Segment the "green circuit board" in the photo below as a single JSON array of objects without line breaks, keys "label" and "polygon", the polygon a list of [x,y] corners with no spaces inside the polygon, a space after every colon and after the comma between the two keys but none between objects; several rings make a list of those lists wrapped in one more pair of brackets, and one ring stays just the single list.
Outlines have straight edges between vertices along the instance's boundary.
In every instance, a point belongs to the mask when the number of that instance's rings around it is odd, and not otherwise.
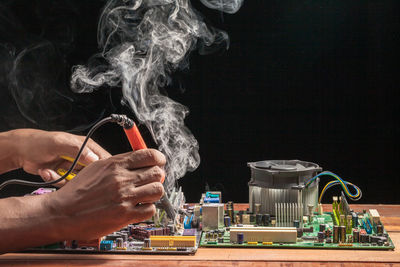
[{"label": "green circuit board", "polygon": [[[231,241],[230,227],[226,227],[212,231],[203,231],[200,243],[200,247],[229,248],[292,248],[329,249],[341,249],[384,250],[392,250],[395,248],[393,243],[383,226],[380,233],[377,232],[377,226],[372,221],[368,212],[362,213],[357,215],[358,227],[350,227],[351,231],[347,232],[344,238],[345,242],[333,242],[333,235],[329,233],[337,223],[335,219],[335,213],[327,212],[321,215],[315,214],[312,216],[312,220],[302,225],[302,229],[313,230],[310,232],[304,232],[300,237],[298,235],[295,242],[253,242],[247,242],[245,240],[241,243]],[[360,232],[367,231],[370,233],[365,235],[369,238],[363,240],[366,242],[348,242],[350,235],[353,240],[353,230]],[[323,239],[318,240],[319,229],[321,224],[325,225],[325,234],[328,229],[328,233]],[[261,227],[254,224],[252,226],[256,230]],[[368,223],[372,223],[370,229]],[[377,240],[382,240],[378,244]]]}]

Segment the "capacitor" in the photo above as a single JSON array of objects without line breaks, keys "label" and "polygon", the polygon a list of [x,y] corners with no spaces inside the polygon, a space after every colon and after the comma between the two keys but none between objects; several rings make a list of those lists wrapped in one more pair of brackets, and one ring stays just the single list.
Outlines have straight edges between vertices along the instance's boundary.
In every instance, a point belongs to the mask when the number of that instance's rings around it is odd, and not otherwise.
[{"label": "capacitor", "polygon": [[299,228],[300,227],[300,223],[299,220],[294,220],[293,223],[294,227]]},{"label": "capacitor", "polygon": [[345,224],[345,215],[343,214],[341,214],[339,218],[339,226],[344,226]]},{"label": "capacitor", "polygon": [[223,237],[219,237],[218,239],[218,243],[224,243],[224,238]]},{"label": "capacitor", "polygon": [[381,240],[378,240],[377,244],[379,245],[377,246],[383,246],[384,243],[383,240],[379,239]]},{"label": "capacitor", "polygon": [[338,243],[339,241],[339,226],[335,225],[333,227],[333,243]]},{"label": "capacitor", "polygon": [[255,212],[254,212],[256,215],[260,213],[261,205],[262,204],[256,203],[255,206]]},{"label": "capacitor", "polygon": [[319,227],[319,231],[321,232],[325,231],[326,227],[326,225],[324,224],[320,224]]},{"label": "capacitor", "polygon": [[237,243],[239,244],[243,244],[244,240],[244,234],[242,233],[238,233],[237,236]]},{"label": "capacitor", "polygon": [[353,229],[353,241],[354,243],[358,243],[360,242],[359,235],[360,237],[360,232],[356,229]]},{"label": "capacitor", "polygon": [[303,236],[303,229],[301,228],[297,228],[297,237],[299,238]]},{"label": "capacitor", "polygon": [[145,238],[144,240],[143,247],[147,248],[151,247],[151,240],[149,238]]},{"label": "capacitor", "polygon": [[256,219],[254,218],[256,218],[254,214],[250,214],[249,217],[250,215],[250,223],[253,224],[254,224]]},{"label": "capacitor", "polygon": [[236,224],[242,224],[242,221],[240,216],[238,214],[237,216],[236,214],[235,219]]},{"label": "capacitor", "polygon": [[116,241],[116,247],[122,248],[123,246],[124,248],[124,242],[123,238],[119,237],[121,238],[117,238]]},{"label": "capacitor", "polygon": [[264,226],[268,226],[270,223],[270,215],[268,214],[264,214],[262,217],[263,224]]},{"label": "capacitor", "polygon": [[347,215],[346,232],[347,234],[351,234],[352,224],[352,217],[351,215]]},{"label": "capacitor", "polygon": [[227,210],[227,214],[231,219],[231,223],[234,223],[235,219],[234,221],[234,214],[233,209],[229,208]]},{"label": "capacitor", "polygon": [[326,238],[326,243],[332,243],[332,239],[330,238]]},{"label": "capacitor", "polygon": [[383,225],[382,224],[378,224],[376,228],[376,231],[378,235],[383,235]]},{"label": "capacitor", "polygon": [[260,226],[263,225],[263,220],[262,219],[263,215],[261,214],[256,214],[256,224]]},{"label": "capacitor", "polygon": [[360,234],[360,243],[368,243],[369,239],[368,235],[366,234]]},{"label": "capacitor", "polygon": [[318,232],[317,239],[318,237],[318,243],[323,243],[324,241],[324,232]]},{"label": "capacitor", "polygon": [[78,242],[76,240],[72,240],[71,244],[71,248],[74,249],[78,248]]},{"label": "capacitor", "polygon": [[228,201],[230,202],[227,202],[227,212],[229,217],[231,217],[231,222],[232,224],[235,223],[235,219],[234,204],[232,201]]},{"label": "capacitor", "polygon": [[353,228],[357,228],[358,226],[358,217],[357,213],[353,212],[352,213],[352,226]]},{"label": "capacitor", "polygon": [[225,227],[230,227],[231,225],[231,218],[229,216],[225,216],[224,219],[224,223]]},{"label": "capacitor", "polygon": [[342,225],[340,227],[340,241],[341,243],[345,243],[346,241],[346,226]]}]

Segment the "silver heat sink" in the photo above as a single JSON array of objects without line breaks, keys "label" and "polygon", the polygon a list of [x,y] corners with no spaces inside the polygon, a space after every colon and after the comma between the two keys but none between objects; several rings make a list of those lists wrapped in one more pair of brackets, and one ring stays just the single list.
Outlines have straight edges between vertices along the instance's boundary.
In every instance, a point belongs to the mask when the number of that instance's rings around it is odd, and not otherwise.
[{"label": "silver heat sink", "polygon": [[251,179],[249,183],[249,196],[250,212],[256,212],[256,204],[258,204],[259,212],[265,214],[277,215],[276,203],[284,203],[289,205],[288,207],[282,206],[282,211],[287,210],[282,216],[290,215],[292,211],[290,203],[296,204],[296,211],[300,206],[302,209],[301,216],[308,215],[308,205],[313,205],[316,209],[318,202],[318,186],[319,180],[317,179],[306,188],[304,186],[307,181],[323,170],[317,164],[313,163],[296,160],[270,160],[268,161],[263,161],[247,163],[251,170]]}]

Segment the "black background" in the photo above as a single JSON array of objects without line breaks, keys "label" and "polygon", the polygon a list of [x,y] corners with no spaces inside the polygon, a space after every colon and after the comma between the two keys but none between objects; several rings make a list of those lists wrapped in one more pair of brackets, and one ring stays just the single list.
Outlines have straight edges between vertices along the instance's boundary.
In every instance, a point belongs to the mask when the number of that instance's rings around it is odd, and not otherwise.
[{"label": "black background", "polygon": [[[228,15],[209,10],[194,0],[193,5],[204,14],[213,25],[228,32],[231,39],[230,50],[216,54],[204,56],[193,53],[189,70],[175,74],[171,85],[167,90],[171,97],[189,107],[191,111],[186,123],[199,141],[202,163],[194,173],[189,173],[179,181],[189,202],[198,201],[207,184],[211,189],[222,190],[224,201],[247,202],[250,171],[246,166],[247,162],[268,159],[298,159],[314,162],[356,184],[363,190],[362,203],[400,203],[400,199],[397,194],[399,186],[399,120],[398,87],[400,23],[397,1],[293,1],[247,0],[241,10],[235,15]],[[73,46],[66,59],[67,66],[83,63],[96,51],[96,24],[104,1],[68,1],[73,10],[74,39]],[[26,26],[28,32],[40,33],[42,26],[32,11],[50,1],[9,1],[11,8]],[[94,139],[113,153],[120,153],[130,149],[120,128],[116,126],[107,126],[96,133]],[[114,101],[113,111],[128,112],[126,108],[119,106],[119,89],[108,91]],[[1,196],[26,193],[29,189],[11,186]],[[12,177],[23,175],[21,171],[1,176],[2,180]],[[145,138],[149,140],[149,134],[142,128]],[[97,105],[107,105],[100,101]],[[326,195],[325,202],[331,198]]]}]

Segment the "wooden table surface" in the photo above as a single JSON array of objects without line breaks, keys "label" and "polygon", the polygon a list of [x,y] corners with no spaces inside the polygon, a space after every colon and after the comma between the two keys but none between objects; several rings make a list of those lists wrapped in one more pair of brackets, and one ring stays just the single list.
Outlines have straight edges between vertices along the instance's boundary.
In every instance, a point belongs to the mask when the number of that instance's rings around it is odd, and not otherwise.
[{"label": "wooden table surface", "polygon": [[[138,266],[145,267],[149,266],[153,267],[160,266],[207,266],[211,267],[228,266],[293,266],[314,266],[318,265],[331,266],[400,266],[400,205],[351,205],[355,211],[361,211],[364,209],[374,208],[378,210],[381,216],[381,220],[397,248],[393,251],[343,250],[305,249],[231,249],[199,248],[195,255],[187,256],[170,256],[156,255],[152,256],[144,255],[104,255],[60,254],[25,254],[11,253],[0,256],[0,265],[5,266],[117,266]],[[324,211],[329,211],[331,205],[324,205]],[[240,205],[243,209],[245,204]],[[236,204],[237,208],[240,204]]]}]

